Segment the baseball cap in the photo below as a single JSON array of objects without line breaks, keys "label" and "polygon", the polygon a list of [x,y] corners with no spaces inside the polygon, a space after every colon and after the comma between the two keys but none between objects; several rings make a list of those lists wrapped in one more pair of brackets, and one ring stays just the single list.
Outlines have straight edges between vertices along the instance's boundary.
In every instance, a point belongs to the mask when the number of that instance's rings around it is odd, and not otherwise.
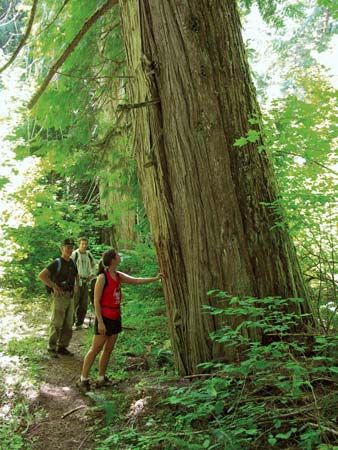
[{"label": "baseball cap", "polygon": [[74,240],[71,238],[66,238],[66,239],[62,241],[62,244],[63,246],[68,245],[74,246]]}]

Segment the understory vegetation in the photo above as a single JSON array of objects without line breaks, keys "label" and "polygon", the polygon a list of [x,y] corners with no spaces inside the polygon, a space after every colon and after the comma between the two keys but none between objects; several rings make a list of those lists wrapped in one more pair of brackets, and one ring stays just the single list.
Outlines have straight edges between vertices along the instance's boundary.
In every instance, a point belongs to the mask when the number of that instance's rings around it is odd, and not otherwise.
[{"label": "understory vegetation", "polygon": [[[299,319],[295,314],[281,314],[281,308],[286,305],[286,299],[274,298],[259,299],[251,298],[234,298],[224,293],[217,293],[225,302],[224,308],[211,308],[208,314],[242,315],[245,319],[237,329],[223,328],[211,338],[217,342],[221,342],[238,353],[238,362],[230,364],[223,362],[206,363],[201,365],[199,374],[180,379],[174,378],[167,360],[161,374],[151,369],[145,377],[132,376],[131,380],[138,380],[133,389],[121,390],[117,387],[104,399],[92,396],[97,405],[105,410],[106,424],[101,431],[99,449],[110,449],[114,447],[140,449],[222,449],[279,448],[332,449],[337,441],[337,432],[335,426],[337,419],[336,405],[338,398],[337,336],[330,334],[299,334],[293,331]],[[268,339],[265,345],[243,336],[242,328],[249,330],[258,328]],[[303,300],[292,299],[295,304]]]},{"label": "understory vegetation", "polygon": [[[309,329],[308,333],[297,333],[298,315],[284,312],[288,299],[270,298],[233,297],[223,292],[216,291],[209,294],[219,297],[221,308],[205,307],[205,314],[236,317],[240,316],[245,320],[236,328],[224,327],[211,337],[214,342],[222,343],[237,355],[235,363],[213,362],[201,364],[199,374],[180,378],[175,373],[164,311],[164,301],[159,286],[126,288],[124,299],[124,333],[120,336],[108,374],[114,381],[113,387],[104,391],[95,390],[87,394],[92,401],[86,413],[91,417],[91,429],[96,441],[95,449],[106,450],[115,448],[134,449],[258,449],[269,448],[334,449],[338,441],[336,432],[338,391],[337,336],[333,328],[328,332]],[[43,378],[40,366],[45,360],[45,339],[41,336],[24,335],[10,338],[4,345],[3,357],[10,358],[15,357],[15,365],[21,369],[8,401],[13,402],[10,417],[1,428],[1,436],[11,449],[29,448],[28,443],[34,448],[34,443],[26,440],[29,428],[44,418],[44,410],[31,406],[27,386],[32,385],[36,389]],[[42,313],[48,309],[48,301],[43,297],[39,300],[31,299],[21,314],[22,323],[31,320],[34,310]],[[134,255],[125,258],[124,265],[137,273],[143,266],[143,276],[148,274],[147,258]],[[249,338],[250,330],[258,331],[266,337],[262,341]],[[89,330],[84,348],[88,348],[93,333]],[[13,307],[20,310],[20,299]],[[2,391],[2,405],[7,394]],[[291,299],[296,305],[303,300]],[[22,390],[24,378],[26,389]]]}]

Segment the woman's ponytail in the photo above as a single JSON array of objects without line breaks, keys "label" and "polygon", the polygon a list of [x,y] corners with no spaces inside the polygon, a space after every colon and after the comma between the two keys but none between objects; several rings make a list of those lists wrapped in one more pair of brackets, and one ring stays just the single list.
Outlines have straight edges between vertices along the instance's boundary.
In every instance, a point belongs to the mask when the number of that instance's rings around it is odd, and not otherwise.
[{"label": "woman's ponytail", "polygon": [[102,258],[99,262],[98,266],[98,270],[97,275],[99,275],[103,273],[104,273],[105,267],[103,263]]},{"label": "woman's ponytail", "polygon": [[114,258],[115,260],[115,258],[117,254],[115,250],[113,249],[111,249],[103,253],[102,258],[99,262],[98,273],[98,275],[102,273],[104,273],[105,268],[107,268],[111,263]]}]

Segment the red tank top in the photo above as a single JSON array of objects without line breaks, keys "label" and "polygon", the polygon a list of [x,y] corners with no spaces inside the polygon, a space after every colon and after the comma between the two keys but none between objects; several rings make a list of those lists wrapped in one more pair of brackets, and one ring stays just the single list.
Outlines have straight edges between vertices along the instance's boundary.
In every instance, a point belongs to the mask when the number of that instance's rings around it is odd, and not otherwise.
[{"label": "red tank top", "polygon": [[105,317],[110,319],[117,320],[121,318],[121,313],[120,306],[122,298],[121,290],[120,285],[121,285],[120,280],[119,273],[115,272],[117,280],[113,279],[108,270],[106,270],[105,273],[106,279],[108,283],[104,289],[102,293],[100,301],[101,311],[101,315]]}]

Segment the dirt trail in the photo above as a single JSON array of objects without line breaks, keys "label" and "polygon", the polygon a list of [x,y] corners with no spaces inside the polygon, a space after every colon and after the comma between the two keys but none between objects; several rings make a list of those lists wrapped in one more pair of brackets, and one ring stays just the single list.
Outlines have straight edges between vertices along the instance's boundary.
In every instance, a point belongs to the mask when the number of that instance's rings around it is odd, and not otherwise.
[{"label": "dirt trail", "polygon": [[79,449],[88,450],[94,448],[93,436],[88,428],[93,425],[91,417],[86,414],[90,403],[89,399],[79,393],[75,384],[79,376],[82,362],[81,351],[81,347],[86,330],[74,332],[70,348],[75,353],[74,357],[64,356],[57,358],[52,358],[44,365],[43,378],[44,379],[40,387],[38,396],[34,402],[34,407],[42,408],[46,413],[46,417],[30,427],[27,438],[34,442],[33,445],[34,450],[50,450],[54,449],[71,450],[75,450]]},{"label": "dirt trail", "polygon": [[[24,435],[27,442],[27,447],[36,450],[91,450],[95,449],[94,436],[91,428],[94,423],[94,415],[88,411],[92,401],[76,389],[76,382],[79,377],[82,361],[82,353],[81,348],[84,344],[88,330],[75,331],[69,348],[76,355],[51,358],[46,351],[49,319],[49,307],[47,302],[33,303],[26,303],[21,299],[13,299],[10,294],[0,291],[0,325],[2,330],[0,341],[0,419],[9,420],[16,405],[23,401],[29,405],[29,412],[34,419],[33,423],[24,423],[25,430]],[[37,354],[37,365],[41,371],[37,383],[30,379],[25,361],[25,350],[20,354],[22,348],[27,349],[27,353]],[[16,327],[19,322],[21,327]]]}]

